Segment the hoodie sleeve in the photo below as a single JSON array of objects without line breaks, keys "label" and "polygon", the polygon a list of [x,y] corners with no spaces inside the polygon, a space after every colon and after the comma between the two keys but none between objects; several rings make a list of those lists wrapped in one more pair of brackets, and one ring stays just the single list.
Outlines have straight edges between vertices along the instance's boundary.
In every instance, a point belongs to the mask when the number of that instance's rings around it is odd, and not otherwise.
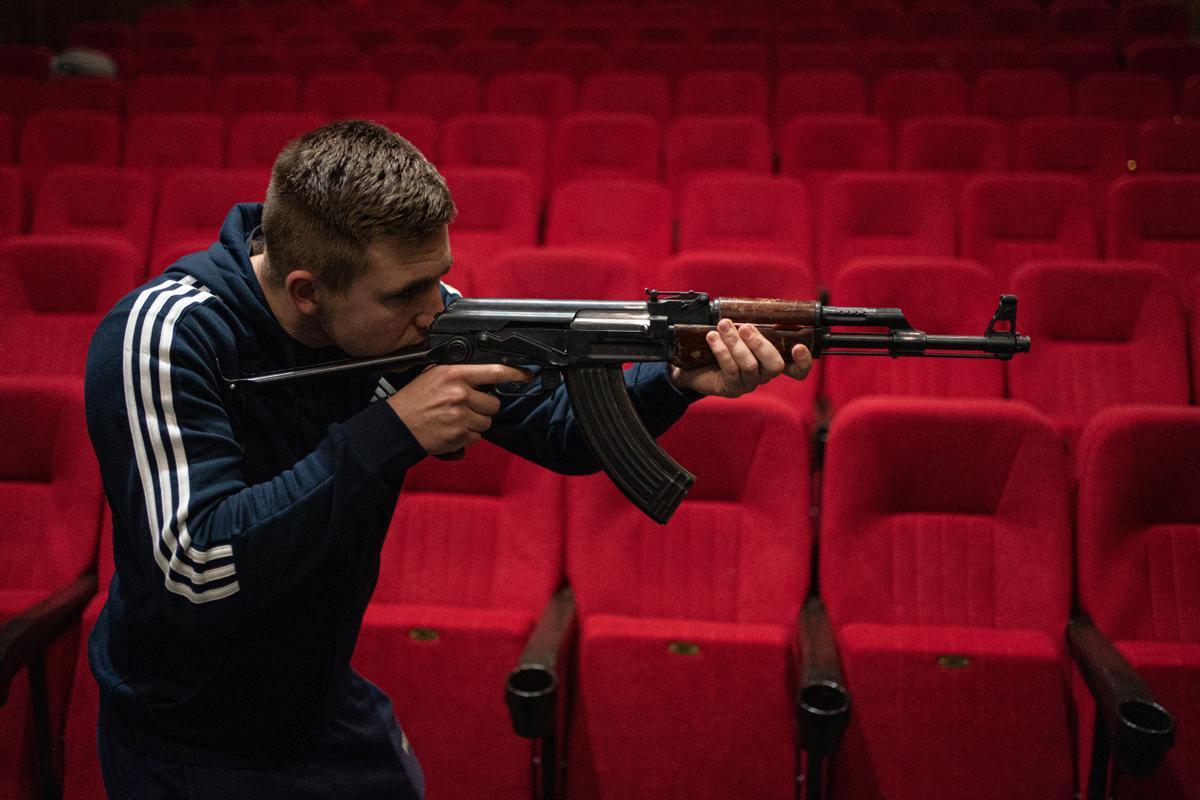
[{"label": "hoodie sleeve", "polygon": [[353,543],[353,536],[385,526],[405,471],[425,453],[387,404],[376,404],[331,427],[313,451],[268,481],[249,485],[243,478],[241,445],[235,437],[218,371],[221,347],[199,318],[208,312],[200,307],[213,297],[200,288],[179,280],[151,286],[138,296],[128,314],[110,314],[98,331],[89,354],[87,378],[89,428],[100,461],[117,531],[132,558],[139,576],[180,622],[202,621],[214,613],[234,613],[245,604],[268,602],[280,596]]}]

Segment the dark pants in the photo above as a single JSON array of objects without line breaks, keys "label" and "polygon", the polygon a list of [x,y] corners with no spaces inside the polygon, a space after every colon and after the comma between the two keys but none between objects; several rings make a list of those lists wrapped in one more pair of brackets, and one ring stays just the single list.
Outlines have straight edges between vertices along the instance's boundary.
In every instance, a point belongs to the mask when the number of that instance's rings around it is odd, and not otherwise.
[{"label": "dark pants", "polygon": [[177,764],[148,757],[110,736],[101,715],[98,738],[102,773],[110,800],[381,800],[419,800],[424,797],[424,774],[394,718],[391,703],[381,691],[361,678],[353,680],[336,716],[301,760],[281,767],[268,769],[230,768]]}]

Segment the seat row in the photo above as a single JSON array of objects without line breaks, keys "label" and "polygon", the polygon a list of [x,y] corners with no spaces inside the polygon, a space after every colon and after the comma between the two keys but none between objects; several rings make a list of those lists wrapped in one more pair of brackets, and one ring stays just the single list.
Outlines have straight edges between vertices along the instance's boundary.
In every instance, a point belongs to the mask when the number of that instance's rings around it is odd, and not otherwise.
[{"label": "seat row", "polygon": [[[1108,724],[1092,739],[1097,700],[1080,676],[1093,677],[1098,647],[1148,684],[1122,708],[1140,728],[1161,732],[1175,719],[1174,746],[1148,782],[1116,769],[1110,791],[1155,798],[1194,797],[1199,791],[1200,633],[1186,613],[1200,564],[1187,555],[1200,527],[1192,484],[1200,464],[1200,410],[1194,407],[1122,406],[1095,418],[1082,438],[1077,492],[1071,491],[1062,439],[1045,417],[1019,401],[872,398],[851,404],[834,420],[819,488],[809,487],[808,436],[791,408],[758,394],[735,401],[703,400],[661,439],[664,447],[698,476],[695,486],[667,526],[652,525],[602,476],[561,479],[484,443],[455,463],[428,461],[410,471],[382,553],[380,579],[358,639],[354,667],[387,691],[425,770],[430,796],[524,798],[540,763],[556,768],[565,756],[569,798],[700,796],[791,798],[797,778],[820,779],[820,756],[833,753],[831,797],[1069,797],[1106,776]],[[4,544],[40,569],[7,575],[1,594],[8,617],[92,570],[95,541],[100,541],[99,594],[75,592],[85,631],[94,624],[112,572],[110,530],[100,524],[100,487],[87,458],[80,391],[48,382],[1,379],[0,405],[27,421],[11,444],[4,482],[27,499],[20,533],[6,525]],[[60,639],[46,668],[57,704],[49,725],[65,734],[65,797],[103,798],[94,740],[97,697],[75,629]],[[559,679],[543,715],[521,718],[523,735],[536,737],[557,726],[563,752],[537,749],[515,734],[500,688],[518,664],[520,675],[549,671]],[[2,715],[7,773],[25,790],[30,782],[27,687],[21,676]],[[819,689],[849,701],[848,728],[820,754],[804,711]],[[521,661],[533,628],[554,630],[548,610],[559,616],[561,638],[540,665]],[[31,474],[72,503],[58,507],[32,492]],[[1088,776],[1088,760],[1099,751],[1102,769]],[[55,449],[18,445],[51,441]]]},{"label": "seat row", "polygon": [[38,110],[89,110],[131,115],[152,111],[217,112],[230,122],[250,111],[305,111],[333,117],[397,111],[433,114],[439,118],[480,111],[533,114],[551,122],[575,111],[621,111],[647,114],[662,123],[673,117],[696,114],[750,114],[766,119],[777,129],[796,114],[870,112],[893,123],[920,113],[975,114],[1013,121],[1033,116],[1060,115],[1110,116],[1130,122],[1195,112],[1199,79],[1176,84],[1154,73],[1111,69],[1088,72],[1075,81],[1054,70],[1024,69],[987,70],[971,83],[953,70],[932,67],[891,69],[868,81],[848,69],[830,67],[783,73],[773,86],[761,71],[733,69],[686,72],[675,84],[657,72],[623,70],[598,72],[579,80],[565,72],[545,70],[503,71],[484,79],[465,70],[416,69],[394,79],[370,70],[325,70],[301,80],[285,72],[236,73],[214,81],[200,75],[148,75],[126,82],[90,76],[61,77],[42,83],[31,78],[0,77],[5,96],[1,109],[19,121]]},{"label": "seat row", "polygon": [[[661,262],[675,252],[713,250],[739,254],[773,255],[789,259],[812,285],[827,285],[851,258],[909,255],[974,258],[987,267],[1003,289],[1013,271],[1027,260],[1043,258],[1106,258],[1145,260],[1161,265],[1184,291],[1199,273],[1200,225],[1192,211],[1200,201],[1200,178],[1177,175],[1126,177],[1112,181],[1099,225],[1088,185],[1079,177],[1048,173],[977,175],[965,181],[959,201],[945,176],[926,172],[844,172],[829,178],[812,198],[800,181],[778,176],[743,174],[696,174],[675,200],[664,185],[648,180],[592,178],[570,181],[553,190],[542,227],[537,188],[528,175],[516,170],[445,166],[442,170],[459,208],[450,231],[458,265],[469,291],[476,277],[492,273],[494,259],[506,249],[539,245],[597,248],[633,257],[632,282],[654,282]],[[115,235],[130,243],[134,254],[133,274],[156,273],[186,252],[207,247],[232,204],[262,199],[268,178],[266,170],[177,170],[157,185],[148,171],[129,168],[62,167],[49,174],[34,197],[32,233],[76,236]],[[0,168],[0,217],[10,234],[24,230],[19,173]]]}]

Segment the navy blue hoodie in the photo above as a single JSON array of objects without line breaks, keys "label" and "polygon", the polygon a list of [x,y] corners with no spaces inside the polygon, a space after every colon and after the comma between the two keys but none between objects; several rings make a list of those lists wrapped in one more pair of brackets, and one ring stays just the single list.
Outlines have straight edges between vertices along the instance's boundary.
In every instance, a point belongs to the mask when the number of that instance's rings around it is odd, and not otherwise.
[{"label": "navy blue hoodie", "polygon": [[[171,761],[228,765],[265,765],[295,756],[328,721],[333,705],[352,676],[349,664],[363,613],[377,580],[381,547],[406,471],[427,455],[382,397],[380,374],[330,378],[228,396],[220,378],[334,360],[338,350],[307,348],[288,336],[270,311],[249,261],[251,237],[262,221],[260,204],[233,207],[217,241],[208,251],[190,255],[120,301],[100,324],[89,352],[86,380],[87,419],[112,511],[117,571],[89,646],[92,669],[101,689],[101,713],[116,736],[152,756]],[[562,388],[555,393],[506,399],[487,438],[560,473],[580,473],[596,469]],[[671,386],[663,365],[643,365],[625,373],[634,403],[656,436],[679,417],[692,397]],[[407,377],[388,376],[392,385],[403,386]]]}]

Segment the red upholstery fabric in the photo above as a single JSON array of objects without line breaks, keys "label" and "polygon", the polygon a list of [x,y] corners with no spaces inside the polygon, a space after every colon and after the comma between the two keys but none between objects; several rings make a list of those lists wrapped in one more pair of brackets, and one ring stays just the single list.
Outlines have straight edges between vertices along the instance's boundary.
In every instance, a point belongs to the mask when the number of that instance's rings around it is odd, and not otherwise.
[{"label": "red upholstery fabric", "polygon": [[389,109],[390,84],[382,75],[372,70],[340,70],[323,69],[310,76],[304,85],[301,97],[301,110],[318,114],[328,121],[350,118],[370,118],[373,113]]},{"label": "red upholstery fabric", "polygon": [[772,150],[768,128],[763,117],[750,115],[695,115],[677,117],[667,129],[665,147],[667,184],[678,201],[691,180],[708,172],[733,172],[769,175],[772,167]]},{"label": "red upholstery fabric", "polygon": [[41,45],[5,43],[0,46],[0,73],[23,76],[40,80],[47,77],[53,53],[46,47]]},{"label": "red upholstery fabric", "polygon": [[1161,0],[1141,0],[1143,1],[1124,4],[1117,10],[1117,35],[1119,44],[1126,45],[1141,39],[1158,38],[1169,38],[1179,41],[1187,41],[1191,17],[1186,8]]},{"label": "red upholstery fabric", "polygon": [[581,620],[577,699],[571,737],[570,796],[607,798],[692,797],[791,797],[795,778],[792,697],[794,624],[809,581],[809,545],[806,435],[796,416],[775,399],[755,394],[732,403],[705,399],[662,437],[663,447],[698,476],[696,484],[667,527],[658,527],[629,504],[603,476],[569,480],[568,569]]},{"label": "red upholstery fabric", "polygon": [[150,267],[152,274],[170,265],[165,260],[170,253],[181,255],[178,248],[185,246],[195,250],[205,249],[216,239],[215,234],[231,207],[236,203],[262,201],[269,178],[268,170],[261,169],[222,170],[196,168],[177,171],[166,178],[161,186],[158,210],[156,215]]},{"label": "red upholstery fabric", "polygon": [[281,151],[288,141],[322,126],[327,120],[319,114],[308,112],[248,112],[230,123],[227,166],[233,169],[270,169]]},{"label": "red upholstery fabric", "polygon": [[523,298],[641,300],[646,287],[638,262],[630,255],[600,248],[558,247],[512,247],[498,254],[485,272],[476,272],[469,275],[471,292],[479,296]]},{"label": "red upholstery fabric", "polygon": [[1200,577],[1200,507],[1193,481],[1200,467],[1200,410],[1193,407],[1143,406],[1112,409],[1094,417],[1080,444],[1080,484],[1077,553],[1080,604],[1104,633],[1112,639],[1149,684],[1156,698],[1176,717],[1176,744],[1150,781],[1125,780],[1117,784],[1121,796],[1200,798],[1200,739],[1195,726],[1200,717],[1200,619],[1195,586]]},{"label": "red upholstery fabric", "polygon": [[831,785],[837,797],[1067,797],[1072,793],[1072,754],[1067,722],[1064,632],[1071,595],[1070,534],[1066,464],[1061,440],[1048,421],[1024,405],[1004,401],[865,398],[848,405],[835,419],[826,453],[820,557],[821,582],[854,710]]},{"label": "red upholstery fabric", "polygon": [[206,113],[213,110],[214,87],[208,76],[194,75],[151,75],[138,75],[128,86],[125,93],[125,112],[130,117],[147,113]]},{"label": "red upholstery fabric", "polygon": [[[830,286],[830,303],[836,306],[899,307],[914,327],[929,333],[980,336],[994,311],[998,297],[996,278],[977,262],[948,258],[901,258],[873,257],[853,260],[834,276]],[[951,367],[937,359],[831,358],[821,362],[825,391],[835,410],[863,395],[885,394],[939,397],[1004,397],[1004,363],[997,361],[963,361]]]},{"label": "red upholstery fabric", "polygon": [[409,473],[383,552],[380,578],[353,658],[356,668],[386,691],[426,773],[430,797],[483,798],[529,796],[529,743],[513,734],[502,696],[505,677],[516,664],[525,639],[561,577],[563,510],[560,478],[486,443],[471,447],[460,462],[425,461]]},{"label": "red upholstery fabric", "polygon": [[604,179],[574,181],[556,188],[549,203],[545,239],[546,245],[601,247],[633,255],[638,261],[644,276],[650,275],[658,262],[669,254],[671,245],[670,202],[667,190],[659,184],[647,181]]},{"label": "red upholstery fabric", "polygon": [[448,64],[469,64],[472,72],[485,80],[501,73],[523,71],[529,68],[528,55],[516,42],[485,39],[468,39],[454,45],[447,53]]},{"label": "red upholstery fabric", "polygon": [[824,113],[847,113],[862,114],[867,112],[867,93],[865,83],[857,74],[850,70],[813,70],[801,72],[792,72],[781,75],[775,96],[775,130],[781,133],[794,115]]},{"label": "red upholstery fabric", "polygon": [[949,190],[937,175],[926,173],[903,173],[864,172],[842,175],[831,180],[819,201],[817,232],[817,273],[826,282],[851,258],[873,255],[908,255],[953,256],[955,252],[956,224],[954,207],[948,197]]},{"label": "red upholstery fabric", "polygon": [[1200,121],[1190,120],[1160,119],[1147,121],[1138,128],[1136,136],[1136,158],[1139,171],[1156,172],[1200,172]]},{"label": "red upholstery fabric", "polygon": [[[83,408],[82,386],[78,380],[8,376],[0,379],[0,406],[6,419],[20,422],[9,426],[0,448],[0,500],[7,511],[0,532],[0,620],[6,620],[71,582],[94,564],[102,498],[99,477],[87,438]],[[8,800],[32,800],[32,723],[28,684],[24,672],[11,685],[9,701],[0,711],[0,769],[7,778],[0,787],[0,796]],[[57,743],[65,721],[64,708],[72,679],[80,630],[68,630],[47,655],[47,674],[52,736]],[[55,743],[55,759],[61,758],[61,748]]]},{"label": "red upholstery fabric", "polygon": [[123,86],[113,78],[95,76],[73,75],[55,77],[43,86],[41,104],[43,108],[49,110],[89,110],[120,114],[123,109]]},{"label": "red upholstery fabric", "polygon": [[382,45],[371,51],[366,58],[367,65],[384,75],[394,80],[398,80],[412,73],[430,70],[443,70],[447,68],[445,52],[434,45],[417,42],[401,41],[395,43]]},{"label": "red upholstery fabric", "polygon": [[1126,49],[1126,62],[1129,70],[1156,74],[1176,85],[1180,85],[1191,76],[1200,73],[1200,48],[1194,43],[1168,39],[1151,39],[1134,42]]},{"label": "red upholstery fabric", "polygon": [[117,166],[120,152],[120,123],[117,113],[95,111],[47,110],[29,113],[22,129],[18,162],[22,168],[31,187],[36,190],[48,172],[54,167],[71,164],[102,166]]},{"label": "red upholstery fabric", "polygon": [[144,258],[131,245],[113,237],[92,238],[41,235],[10,238],[0,245],[0,333],[15,345],[0,353],[0,375],[65,375],[82,378],[88,345],[98,320],[118,299],[133,288],[140,278]]},{"label": "red upholstery fabric", "polygon": [[1078,114],[1111,117],[1130,123],[1140,123],[1150,118],[1169,117],[1174,113],[1174,89],[1166,79],[1153,74],[1120,72],[1092,73],[1078,83],[1076,91],[1076,110]]},{"label": "red upholstery fabric", "polygon": [[149,169],[160,179],[169,171],[185,167],[222,167],[225,159],[225,122],[219,114],[203,112],[155,112],[134,114],[128,120],[124,145],[124,164],[128,166]]},{"label": "red upholstery fabric", "polygon": [[658,122],[648,115],[623,112],[581,112],[563,117],[554,128],[551,146],[551,183],[555,186],[575,179],[606,178],[629,178],[655,181],[659,179],[663,134]]},{"label": "red upholstery fabric", "polygon": [[1088,181],[1093,204],[1103,220],[1102,212],[1109,186],[1114,179],[1126,173],[1129,154],[1125,126],[1115,119],[1092,117],[1049,116],[1022,120],[1015,125],[1013,168],[1018,171],[1071,173]]},{"label": "red upholstery fabric", "polygon": [[1191,356],[1190,365],[1193,391],[1192,399],[1195,404],[1200,396],[1200,279],[1199,277],[1185,293],[1186,312],[1190,323],[1190,332],[1189,349]]},{"label": "red upholstery fabric", "polygon": [[1012,277],[1012,289],[1022,302],[1021,327],[1035,342],[1030,353],[1008,367],[1009,396],[1025,400],[1052,416],[1073,443],[1090,417],[1109,406],[1137,403],[1188,403],[1186,332],[1183,310],[1166,274],[1154,265],[1123,262],[1050,262],[1032,262]]},{"label": "red upholstery fabric", "polygon": [[25,205],[24,190],[21,179],[20,173],[16,168],[5,166],[0,166],[0,241],[10,236],[20,233],[25,223]]},{"label": "red upholstery fabric", "polygon": [[[1035,62],[1036,68],[1054,70],[1077,82],[1093,72],[1108,71],[1117,68],[1116,52],[1111,42],[1079,40],[1075,41],[1050,39],[1038,52]],[[1104,11],[1111,11],[1105,6]]]},{"label": "red upholstery fabric", "polygon": [[294,75],[286,72],[260,72],[256,73],[232,73],[221,76],[216,82],[213,94],[213,109],[231,123],[246,113],[280,112],[298,112],[300,108],[300,82]]},{"label": "red upholstery fabric", "polygon": [[57,168],[48,174],[34,200],[32,232],[36,234],[69,235],[85,237],[114,236],[130,244],[144,263],[149,245],[155,198],[154,182],[149,172],[134,168],[68,166]]},{"label": "red upholstery fabric", "polygon": [[656,73],[635,71],[615,71],[598,73],[585,79],[581,87],[579,107],[581,111],[621,112],[647,114],[662,123],[671,115],[671,102],[670,85],[664,76]]},{"label": "red upholstery fabric", "polygon": [[694,51],[686,44],[676,41],[639,41],[633,40],[620,44],[615,44],[611,56],[611,62],[615,70],[624,71],[653,72],[664,76],[673,84],[685,73],[694,68],[692,56]]},{"label": "red upholstery fabric", "polygon": [[999,121],[981,117],[949,115],[929,115],[909,118],[901,126],[897,135],[896,167],[903,170],[932,171],[942,173],[955,197],[959,197],[970,174],[1001,172],[1008,170],[1008,132]]},{"label": "red upholstery fabric", "polygon": [[696,47],[694,64],[698,70],[728,70],[749,71],[764,75],[769,74],[772,53],[769,46],[759,43],[771,39],[765,25],[759,26],[747,18],[736,22],[734,27],[720,28],[709,28],[708,35],[711,41],[700,43]]},{"label": "red upholstery fabric", "polygon": [[976,176],[965,186],[960,222],[960,251],[964,257],[975,259],[991,270],[1003,288],[1009,284],[1014,270],[1027,260],[1051,258],[1093,258],[1099,255],[1095,215],[1090,203],[1088,186],[1082,178],[1071,176],[1022,174]]},{"label": "red upholstery fabric", "polygon": [[1071,109],[1071,95],[1069,82],[1062,74],[1048,70],[991,70],[981,74],[975,84],[972,108],[975,113],[1013,121],[1033,116],[1062,115],[1069,114]]},{"label": "red upholstery fabric", "polygon": [[577,81],[581,81],[588,75],[600,68],[604,60],[604,51],[597,43],[564,39],[547,34],[532,45],[529,57],[529,63],[532,69],[550,71],[569,75]]},{"label": "red upholstery fabric", "polygon": [[469,167],[500,168],[521,171],[527,175],[539,199],[543,195],[548,157],[548,127],[543,120],[533,114],[473,113],[453,117],[443,125],[439,162],[439,166],[448,168]]},{"label": "red upholstery fabric", "polygon": [[814,298],[817,293],[816,280],[806,263],[796,258],[767,253],[695,250],[682,253],[664,262],[659,271],[659,284],[664,287],[672,287],[705,292],[712,297],[778,297],[796,299]]},{"label": "red upholstery fabric", "polygon": [[39,109],[41,97],[41,81],[25,76],[0,73],[0,111],[12,115],[18,126],[14,131],[14,135],[20,130],[19,126],[30,113]]},{"label": "red upholstery fabric", "polygon": [[807,114],[793,117],[784,127],[779,144],[781,174],[799,179],[806,185],[811,201],[821,197],[826,184],[839,173],[860,170],[884,170],[890,168],[892,160],[890,135],[884,122],[877,117],[861,113]]},{"label": "red upholstery fabric", "polygon": [[1047,9],[1051,27],[1050,34],[1057,38],[1097,41],[1112,45],[1115,32],[1115,15],[1111,6],[1107,3],[1090,0],[1054,0]]},{"label": "red upholstery fabric", "polygon": [[478,271],[486,271],[495,255],[504,248],[536,244],[538,219],[537,188],[530,176],[517,170],[464,167],[443,168],[442,173],[453,195],[458,212],[449,229],[455,261],[461,271],[468,274]]},{"label": "red upholstery fabric", "polygon": [[484,95],[485,109],[495,113],[533,114],[551,122],[577,110],[576,89],[575,82],[567,75],[551,72],[524,71],[499,73],[486,84]]},{"label": "red upholstery fabric", "polygon": [[922,114],[962,114],[967,112],[967,86],[962,77],[952,70],[924,69],[899,69],[884,73],[874,84],[872,107],[875,113],[894,126],[908,118]]},{"label": "red upholstery fabric", "polygon": [[802,184],[790,178],[765,175],[721,175],[695,178],[684,192],[679,223],[679,247],[680,251],[699,250],[717,250],[744,253],[770,253],[795,259],[807,264],[811,259],[811,219],[807,195]]},{"label": "red upholstery fabric", "polygon": [[765,71],[737,70],[705,70],[686,73],[681,79],[677,94],[675,110],[676,115],[703,114],[751,114],[766,118],[768,111],[768,84]]},{"label": "red upholstery fabric", "polygon": [[1200,204],[1200,176],[1148,176],[1122,178],[1112,185],[1108,198],[1106,230],[1106,253],[1109,258],[1140,259],[1156,262],[1171,272],[1180,291],[1185,291],[1200,272],[1200,217],[1193,212]]},{"label": "red upholstery fabric", "polygon": [[397,81],[393,97],[392,105],[394,110],[429,114],[443,121],[455,115],[480,111],[483,106],[482,99],[483,91],[481,79],[466,71],[422,71],[408,74]]}]

